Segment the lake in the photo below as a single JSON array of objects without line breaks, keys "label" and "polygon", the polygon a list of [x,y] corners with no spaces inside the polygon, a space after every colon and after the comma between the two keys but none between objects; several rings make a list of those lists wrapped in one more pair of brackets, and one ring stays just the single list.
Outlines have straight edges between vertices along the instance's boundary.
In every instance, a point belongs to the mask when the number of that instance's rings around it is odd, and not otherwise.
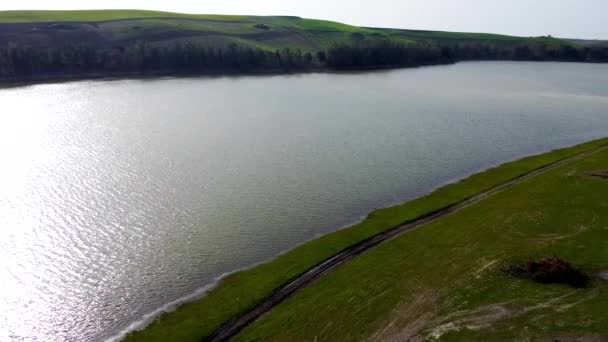
[{"label": "lake", "polygon": [[437,187],[498,164],[524,156],[608,136],[608,65],[567,63],[470,62],[453,65],[361,73],[72,82],[0,89],[0,154],[2,161],[0,178],[0,340],[33,341],[98,341],[118,336],[170,304],[197,294],[224,274],[268,260],[297,245],[360,220],[369,211],[423,195]]}]

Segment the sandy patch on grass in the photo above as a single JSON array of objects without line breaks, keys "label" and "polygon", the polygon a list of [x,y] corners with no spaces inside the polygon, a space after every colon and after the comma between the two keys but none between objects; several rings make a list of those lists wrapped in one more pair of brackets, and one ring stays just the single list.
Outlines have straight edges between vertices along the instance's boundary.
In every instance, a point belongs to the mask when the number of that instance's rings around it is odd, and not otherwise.
[{"label": "sandy patch on grass", "polygon": [[495,304],[479,308],[473,311],[463,312],[460,317],[438,325],[432,328],[425,338],[428,339],[437,339],[446,333],[450,331],[464,329],[477,330],[491,326],[496,322],[504,319],[513,315],[513,310],[508,308],[507,302],[502,304]]},{"label": "sandy patch on grass", "polygon": [[500,259],[493,259],[486,262],[484,261],[481,266],[480,268],[475,271],[474,276],[476,278],[480,278],[483,274],[486,271],[496,264],[496,263],[500,261]]},{"label": "sandy patch on grass", "polygon": [[569,298],[583,290],[576,290],[570,291],[559,297],[548,300],[532,306],[524,307],[520,307],[511,303],[502,303],[485,306],[444,319],[436,323],[439,323],[431,328],[426,330],[427,332],[425,339],[438,339],[443,335],[451,331],[456,331],[464,329],[473,330],[478,330],[491,327],[496,323],[500,321],[522,315],[540,309],[551,309],[559,312],[563,312],[577,305],[595,298],[600,293],[596,288],[578,300],[571,301]]},{"label": "sandy patch on grass", "polygon": [[574,232],[567,234],[561,234],[557,233],[549,234],[539,234],[539,237],[534,239],[537,243],[548,244],[561,240],[574,237],[583,233],[589,230],[589,226],[585,225],[579,224],[574,228]]},{"label": "sandy patch on grass", "polygon": [[370,341],[420,341],[422,338],[420,332],[424,330],[430,322],[434,320],[436,316],[434,309],[438,307],[440,297],[437,291],[424,291],[411,302],[404,302],[397,306],[393,311],[393,317],[389,322],[369,338]]},{"label": "sandy patch on grass", "polygon": [[599,294],[599,290],[594,289],[582,297],[574,296],[586,290],[572,290],[562,295],[531,306],[521,306],[514,302],[504,302],[483,306],[475,309],[459,311],[439,318],[438,309],[440,305],[438,292],[427,292],[416,298],[413,302],[403,303],[395,309],[392,320],[368,339],[372,341],[414,341],[435,340],[452,331],[458,331],[463,329],[478,330],[489,328],[502,321],[538,310],[553,310],[557,312],[564,312],[575,306],[593,299]]}]

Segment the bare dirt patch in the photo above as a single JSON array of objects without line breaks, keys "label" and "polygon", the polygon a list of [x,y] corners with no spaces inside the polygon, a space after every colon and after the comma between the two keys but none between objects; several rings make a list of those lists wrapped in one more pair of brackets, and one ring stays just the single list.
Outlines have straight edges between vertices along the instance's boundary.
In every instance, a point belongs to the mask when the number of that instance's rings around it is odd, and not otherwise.
[{"label": "bare dirt patch", "polygon": [[439,292],[430,290],[421,290],[419,295],[412,301],[400,303],[394,310],[392,319],[379,330],[372,335],[369,341],[421,341],[424,337],[420,334],[432,322],[437,319],[437,314],[434,309],[440,304],[440,297]]},{"label": "bare dirt patch", "polygon": [[[573,233],[567,234],[556,234],[558,233],[550,234],[540,234],[538,238],[534,239],[539,243],[548,244],[556,242],[560,240],[572,238],[589,230],[589,226],[580,224],[575,226]],[[596,223],[595,222],[596,217],[595,216],[592,223]]]},{"label": "bare dirt patch", "polygon": [[466,311],[461,313],[456,317],[446,320],[435,322],[436,325],[432,328],[426,337],[428,339],[437,339],[446,333],[452,331],[456,331],[465,328],[471,330],[477,330],[489,327],[501,320],[506,319],[514,315],[515,311],[509,308],[506,303],[484,306],[472,311]]},{"label": "bare dirt patch", "polygon": [[463,329],[474,330],[478,330],[491,327],[499,322],[526,314],[533,311],[540,310],[540,312],[548,310],[554,310],[558,312],[563,312],[581,303],[592,300],[598,296],[599,292],[596,288],[586,295],[579,299],[574,296],[583,290],[575,289],[555,298],[530,306],[521,306],[514,302],[498,303],[480,307],[472,310],[466,310],[445,317],[432,323],[429,328],[425,330],[427,334],[423,337],[418,335],[421,340],[434,340],[438,339],[445,334],[451,331],[458,331]]}]

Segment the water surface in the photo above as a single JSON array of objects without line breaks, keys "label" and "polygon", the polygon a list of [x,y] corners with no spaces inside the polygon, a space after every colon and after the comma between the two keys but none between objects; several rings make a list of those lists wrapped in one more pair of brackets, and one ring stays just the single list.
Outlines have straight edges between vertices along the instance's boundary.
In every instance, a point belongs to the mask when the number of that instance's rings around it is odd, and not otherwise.
[{"label": "water surface", "polygon": [[608,64],[478,62],[425,68],[352,74],[317,74],[278,76],[75,82],[0,89],[0,272],[0,341],[98,341],[114,336],[142,317],[213,282],[220,275],[268,259],[307,240],[357,221],[370,210],[416,197],[440,185],[515,158],[608,135]]}]

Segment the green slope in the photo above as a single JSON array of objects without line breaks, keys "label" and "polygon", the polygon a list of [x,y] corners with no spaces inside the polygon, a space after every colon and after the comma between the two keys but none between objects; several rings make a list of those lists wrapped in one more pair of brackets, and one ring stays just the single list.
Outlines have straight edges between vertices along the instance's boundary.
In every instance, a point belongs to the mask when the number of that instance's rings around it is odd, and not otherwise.
[{"label": "green slope", "polygon": [[0,23],[15,23],[38,22],[94,22],[114,20],[135,19],[166,18],[179,18],[206,19],[222,21],[238,21],[243,20],[244,16],[211,15],[199,15],[156,11],[142,10],[123,10],[118,9],[114,10],[63,10],[55,11],[49,10],[31,11],[27,10],[9,11],[0,11]]},{"label": "green slope", "polygon": [[[397,225],[458,202],[537,168],[578,153],[608,144],[608,138],[574,147],[516,161],[475,175],[458,183],[446,186],[426,196],[394,207],[378,210],[370,213],[367,219],[353,227],[329,234],[301,246],[285,254],[266,264],[229,276],[215,289],[201,299],[185,305],[176,311],[162,316],[145,330],[134,333],[128,337],[126,341],[197,341],[211,333],[225,322],[246,310],[269,294],[272,290],[313,266],[347,247]],[[273,325],[268,329],[269,334],[276,333],[283,314],[269,315],[270,323],[259,323]],[[311,304],[307,308],[315,310],[327,310],[332,307],[332,299],[328,297],[321,302],[322,308]],[[293,315],[289,318],[296,321],[301,312],[289,305]],[[299,306],[307,306],[307,296],[306,299],[294,302]],[[253,328],[252,335],[259,335],[258,328]],[[306,330],[306,325],[295,328]],[[425,238],[432,239],[433,233]],[[422,228],[419,232],[424,232],[427,228]],[[389,286],[387,281],[383,286]]]},{"label": "green slope", "polygon": [[[406,30],[360,27],[329,21],[282,16],[251,16],[190,14],[136,10],[89,10],[85,11],[0,11],[0,46],[8,44],[11,39],[21,43],[44,46],[45,39],[40,39],[39,35],[48,35],[48,44],[55,41],[77,42],[81,40],[94,41],[100,44],[120,44],[142,40],[154,42],[161,44],[178,40],[185,40],[221,46],[234,43],[269,49],[297,48],[308,51],[325,49],[335,43],[363,39],[373,40],[382,39],[389,39],[403,43],[425,42],[430,43],[472,42],[502,44],[517,44],[535,42],[550,45],[573,45],[574,43],[552,38],[527,38],[493,34]],[[31,32],[36,32],[36,40],[31,37]],[[53,23],[62,25],[48,25]]]},{"label": "green slope", "polygon": [[502,271],[507,265],[533,259],[556,256],[563,258],[592,275],[608,270],[608,180],[591,177],[593,173],[608,167],[608,149],[567,164],[524,182],[461,211],[389,242],[355,259],[283,303],[244,331],[235,341],[313,341],[413,340],[480,341],[602,341],[608,338],[608,281],[595,278],[588,288],[576,289],[563,285],[548,285],[511,277]]}]

